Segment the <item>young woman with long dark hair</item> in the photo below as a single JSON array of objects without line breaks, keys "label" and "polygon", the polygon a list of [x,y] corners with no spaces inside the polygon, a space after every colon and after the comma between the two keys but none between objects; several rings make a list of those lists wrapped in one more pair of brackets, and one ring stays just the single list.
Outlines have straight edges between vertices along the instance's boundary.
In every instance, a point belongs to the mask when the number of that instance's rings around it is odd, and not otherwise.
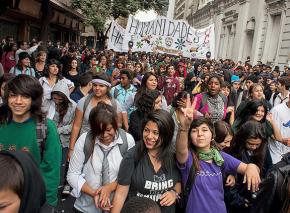
[{"label": "young woman with long dark hair", "polygon": [[[267,138],[265,132],[265,130],[260,122],[252,120],[242,125],[242,126],[235,136],[233,142],[230,153],[235,157],[243,162],[248,164],[253,163],[259,167],[261,178],[264,178],[268,170],[272,165],[270,153],[267,147]],[[234,187],[226,189],[226,201],[228,208],[226,209],[230,212],[249,212],[250,206],[252,199],[252,194],[246,188],[243,183],[243,177],[238,174],[236,183]]]},{"label": "young woman with long dark hair", "polygon": [[253,120],[257,121],[261,123],[265,129],[267,139],[272,138],[278,141],[282,142],[284,139],[281,134],[280,130],[275,123],[275,122],[272,117],[272,113],[268,113],[268,108],[266,102],[262,100],[258,101],[250,101],[246,104],[244,109],[240,113],[238,117],[236,119],[232,127],[234,133],[238,132],[238,131],[243,124],[249,120]]},{"label": "young woman with long dark hair", "polygon": [[[119,170],[119,167],[123,157],[121,151],[120,145],[126,142],[122,140],[120,131],[122,130],[118,128],[117,116],[113,107],[100,101],[97,106],[92,109],[89,116],[90,131],[81,135],[75,145],[73,153],[70,160],[68,173],[67,177],[68,181],[73,188],[73,193],[76,198],[74,206],[74,212],[92,212],[101,213],[103,208],[107,208],[111,206],[110,197],[115,190],[117,185],[116,181]],[[124,132],[127,142],[127,149],[132,148],[135,144],[134,140],[130,134]],[[85,147],[88,147],[86,154],[84,146]],[[108,175],[104,175],[106,171]]]},{"label": "young woman with long dark hair", "polygon": [[141,127],[142,129],[142,122],[146,117],[149,113],[157,109],[161,109],[161,97],[162,97],[159,91],[157,90],[146,90],[148,91],[144,91],[140,98],[138,100],[136,104],[136,110],[131,113],[130,118],[129,133],[133,136],[136,141],[140,140],[142,136]]},{"label": "young woman with long dark hair", "polygon": [[[141,82],[141,86],[138,89],[136,93],[132,95],[126,100],[126,105],[125,103],[124,108],[127,112],[129,110],[128,116],[130,117],[131,112],[134,111],[135,107],[135,105],[143,92],[147,90],[153,90],[157,89],[157,82],[158,76],[155,74],[151,72],[146,72],[143,77]],[[162,109],[167,110],[168,110],[168,108],[165,97],[162,94]]]},{"label": "young woman with long dark hair", "polygon": [[150,113],[144,121],[142,125],[142,139],[134,148],[128,151],[120,166],[118,177],[118,184],[113,202],[112,213],[120,212],[128,195],[128,200],[133,197],[137,196],[142,197],[147,197],[157,202],[161,208],[161,212],[175,212],[175,205],[181,191],[180,177],[174,161],[174,155],[171,148],[171,143],[173,135],[174,123],[170,114],[164,110],[157,110]]},{"label": "young woman with long dark hair", "polygon": [[76,88],[80,85],[79,80],[80,75],[79,73],[78,62],[76,58],[73,58],[70,63],[69,70],[65,77],[74,83],[74,87]]},{"label": "young woman with long dark hair", "polygon": [[43,88],[44,93],[43,96],[44,99],[50,99],[51,97],[51,92],[53,88],[58,81],[62,81],[63,82],[67,85],[71,93],[74,89],[74,83],[69,80],[63,77],[60,71],[60,64],[57,60],[53,59],[52,59],[48,61],[47,66],[43,74],[43,77],[40,78],[39,81]]},{"label": "young woman with long dark hair", "polygon": [[[176,146],[176,154],[178,165],[182,175],[183,184],[187,183],[187,179],[193,175],[196,176],[190,190],[187,202],[186,212],[212,212],[213,210],[221,213],[226,211],[226,207],[224,202],[223,179],[222,173],[231,174],[239,173],[244,175],[244,183],[247,180],[248,189],[252,188],[253,191],[256,191],[260,182],[259,171],[256,165],[252,164],[246,164],[223,152],[218,151],[214,146],[214,139],[215,135],[213,123],[210,120],[203,118],[193,120],[195,112],[194,108],[196,103],[191,104],[189,95],[188,95],[186,106],[179,115],[180,123]],[[194,174],[189,173],[194,171]]]}]

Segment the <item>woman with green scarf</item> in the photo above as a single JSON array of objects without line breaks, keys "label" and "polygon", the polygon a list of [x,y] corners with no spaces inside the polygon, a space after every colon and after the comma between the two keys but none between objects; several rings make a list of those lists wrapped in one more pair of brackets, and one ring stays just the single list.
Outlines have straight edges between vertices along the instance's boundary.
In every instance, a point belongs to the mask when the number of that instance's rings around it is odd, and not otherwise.
[{"label": "woman with green scarf", "polygon": [[[248,190],[256,191],[260,182],[259,171],[258,167],[253,164],[246,164],[223,152],[217,150],[214,145],[214,126],[211,121],[204,118],[193,120],[195,113],[195,102],[191,105],[189,96],[187,100],[186,108],[182,108],[182,112],[179,112],[179,127],[176,144],[176,157],[178,162],[178,166],[181,172],[184,189],[187,198],[186,205],[186,212],[197,213],[210,213],[214,212],[223,213],[227,212],[224,200],[223,178],[223,174],[234,174],[239,173],[244,175],[244,183],[247,182]],[[192,184],[188,184],[188,179],[193,179]]]}]

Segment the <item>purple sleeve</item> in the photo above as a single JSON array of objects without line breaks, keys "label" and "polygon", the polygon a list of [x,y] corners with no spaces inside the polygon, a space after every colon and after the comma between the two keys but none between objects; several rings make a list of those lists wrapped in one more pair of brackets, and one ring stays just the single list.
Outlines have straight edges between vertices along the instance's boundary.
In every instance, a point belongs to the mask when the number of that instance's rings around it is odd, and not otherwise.
[{"label": "purple sleeve", "polygon": [[192,155],[190,151],[189,150],[188,158],[184,164],[181,164],[177,162],[177,166],[180,171],[182,178],[182,182],[185,183],[186,183],[189,175],[190,169],[193,163]]},{"label": "purple sleeve", "polygon": [[237,173],[237,169],[241,162],[241,161],[224,152],[221,152],[222,157],[224,158],[224,162],[223,169],[226,174],[235,174]]}]

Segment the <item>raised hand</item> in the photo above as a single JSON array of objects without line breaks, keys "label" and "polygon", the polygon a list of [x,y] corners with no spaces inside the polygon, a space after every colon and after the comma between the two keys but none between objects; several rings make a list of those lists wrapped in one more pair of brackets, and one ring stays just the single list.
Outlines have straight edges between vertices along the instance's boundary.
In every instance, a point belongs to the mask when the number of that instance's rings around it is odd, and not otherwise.
[{"label": "raised hand", "polygon": [[271,124],[273,120],[273,118],[272,113],[268,113],[266,117],[266,121],[267,119]]},{"label": "raised hand", "polygon": [[188,93],[186,103],[186,107],[181,107],[181,113],[180,110],[178,114],[180,125],[181,127],[188,128],[190,125],[192,121],[196,114],[195,105],[196,107],[196,103],[195,99],[191,105],[190,95]]}]

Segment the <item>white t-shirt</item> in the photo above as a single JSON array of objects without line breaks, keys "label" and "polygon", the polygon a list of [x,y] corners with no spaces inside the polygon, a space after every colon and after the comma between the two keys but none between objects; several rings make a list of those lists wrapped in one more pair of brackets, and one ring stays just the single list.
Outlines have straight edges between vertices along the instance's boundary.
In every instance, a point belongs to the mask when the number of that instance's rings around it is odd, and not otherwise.
[{"label": "white t-shirt", "polygon": [[284,97],[286,98],[282,98],[282,96],[280,92],[276,97],[275,100],[273,100],[274,96],[274,95],[270,98],[273,98],[269,100],[273,102],[269,102],[271,103],[273,107],[278,105],[282,103],[287,103],[289,100],[289,91],[286,96]]},{"label": "white t-shirt", "polygon": [[[280,130],[283,138],[289,138],[290,136],[290,108],[285,104],[287,103],[283,103],[276,106],[271,110],[273,117],[274,120],[277,126]],[[277,141],[272,140],[269,144],[269,148],[271,155],[273,163],[274,164],[278,162],[282,159],[282,155],[286,153],[290,152],[290,147],[288,147]]]},{"label": "white t-shirt", "polygon": [[[52,86],[51,87],[46,77],[41,77],[39,80],[40,83],[43,88],[43,98],[46,99],[51,99],[51,94],[52,90],[55,85],[55,84]],[[65,85],[66,83],[69,89],[70,89],[74,87],[74,83],[68,79],[64,78],[63,78],[60,80],[57,81],[61,81],[65,83]]]}]

